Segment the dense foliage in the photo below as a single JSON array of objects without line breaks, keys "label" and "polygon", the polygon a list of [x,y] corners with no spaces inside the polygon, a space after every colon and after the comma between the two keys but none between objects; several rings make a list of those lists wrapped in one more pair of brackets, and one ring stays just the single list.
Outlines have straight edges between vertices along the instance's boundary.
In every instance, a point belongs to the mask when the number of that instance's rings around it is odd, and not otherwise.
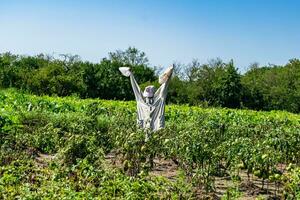
[{"label": "dense foliage", "polygon": [[[68,97],[62,98],[45,96],[41,97],[11,90],[1,90],[0,95],[0,190],[1,198],[8,199],[39,199],[43,198],[54,199],[99,199],[103,198],[146,199],[187,199],[199,198],[199,191],[215,192],[215,177],[229,177],[233,182],[240,183],[241,179],[240,174],[242,170],[246,172],[250,183],[250,175],[260,178],[264,189],[264,183],[278,185],[283,185],[282,189],[275,191],[277,195],[291,199],[295,199],[300,196],[299,179],[300,149],[300,115],[279,111],[266,112],[226,109],[218,109],[171,105],[166,107],[166,128],[152,135],[149,141],[145,142],[145,132],[137,129],[135,124],[136,114],[134,102],[111,101],[87,99],[82,101],[76,97]],[[158,176],[151,176],[151,157],[173,160],[182,171],[174,181]],[[121,164],[114,168],[107,164],[104,157],[112,152]],[[223,198],[230,199],[240,196],[239,184],[233,188],[229,189]]]},{"label": "dense foliage", "polygon": [[289,63],[284,66],[278,66],[266,67],[258,68],[255,64],[242,78],[242,83],[246,89],[245,92],[245,98],[244,102],[245,106],[249,108],[269,110],[277,109],[280,110],[287,110],[291,112],[300,113],[300,60],[296,59],[291,59]]},{"label": "dense foliage", "polygon": [[[123,51],[110,52],[108,58],[104,58],[98,63],[84,62],[80,60],[78,56],[66,55],[62,55],[58,58],[42,54],[35,56],[21,56],[8,53],[0,54],[0,87],[4,88],[13,87],[31,92],[38,95],[46,94],[50,95],[67,96],[75,94],[83,98],[93,98],[127,100],[133,100],[133,96],[128,78],[121,76],[118,68],[122,66],[130,66],[142,88],[148,84],[153,84],[157,86],[157,75],[160,71],[156,68],[150,67],[148,59],[144,53],[130,46],[127,50]],[[300,61],[297,59],[290,60],[285,66],[279,66],[273,65],[260,67],[254,63],[245,74],[240,74],[233,61],[225,63],[219,59],[209,61],[207,64],[202,64],[195,60],[188,65],[175,64],[176,68],[174,76],[170,86],[168,102],[174,103],[235,108],[247,108],[257,110],[284,110],[296,113],[300,113]]]},{"label": "dense foliage", "polygon": [[[154,70],[148,67],[145,63],[144,54],[133,48],[129,48],[124,55],[110,53],[110,59],[105,58],[99,63],[82,62],[78,56],[66,55],[61,55],[60,59],[41,54],[36,56],[19,56],[8,53],[1,54],[0,59],[0,86],[6,88],[13,87],[29,91],[35,94],[41,95],[43,94],[63,96],[67,96],[75,94],[83,98],[94,98],[96,97],[106,99],[132,99],[133,97],[129,80],[121,75],[118,68],[122,66],[130,66],[138,81],[142,83],[155,80]],[[135,58],[130,58],[133,50]],[[131,59],[128,62],[124,59]]]}]

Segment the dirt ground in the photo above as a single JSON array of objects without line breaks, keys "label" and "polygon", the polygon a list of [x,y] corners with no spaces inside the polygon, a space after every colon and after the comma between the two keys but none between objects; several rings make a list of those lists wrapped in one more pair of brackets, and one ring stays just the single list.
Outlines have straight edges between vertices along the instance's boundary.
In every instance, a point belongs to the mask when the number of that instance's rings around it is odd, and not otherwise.
[{"label": "dirt ground", "polygon": [[[265,180],[264,189],[262,189],[262,180],[250,174],[250,180],[249,180],[246,172],[242,170],[238,173],[242,180],[238,184],[239,191],[243,194],[238,199],[245,200],[249,200],[262,199],[281,199],[278,197],[278,193],[280,194],[282,188],[279,185],[279,191],[277,188],[277,194],[275,194],[275,183],[269,183]],[[154,167],[149,174],[152,176],[162,176],[172,181],[175,181],[179,172],[179,167],[172,160],[168,160],[156,158],[154,160]],[[214,177],[215,192],[207,194],[203,191],[196,190],[199,198],[200,199],[212,199],[216,200],[220,199],[225,194],[228,189],[233,187],[234,185],[233,181],[231,180],[230,176],[226,176],[222,177]],[[113,152],[105,156],[105,162],[107,166],[117,168],[122,168],[122,164],[120,160]],[[39,154],[36,159],[38,165],[43,166],[54,158],[54,156],[45,154]],[[282,169],[286,166],[279,166],[280,169]]]},{"label": "dirt ground", "polygon": [[[246,172],[242,170],[238,173],[241,178],[238,184],[239,192],[240,190],[241,195],[238,199],[245,200],[266,199],[281,199],[278,197],[278,193],[280,194],[282,188],[279,185],[279,191],[277,188],[277,194],[275,194],[276,190],[275,189],[275,183],[265,181],[264,185],[264,189],[262,189],[262,179],[258,178],[251,174],[249,180]],[[154,160],[154,167],[149,174],[152,176],[162,176],[172,181],[175,181],[179,171],[178,167],[172,160],[168,160],[156,158]],[[214,199],[219,200],[225,194],[228,189],[234,187],[234,184],[229,175],[222,177],[214,177],[215,191],[206,195],[204,191],[197,191],[199,199]],[[112,167],[121,168],[122,166],[121,162],[117,159],[113,153],[109,154],[105,157],[108,165],[112,165]]]}]

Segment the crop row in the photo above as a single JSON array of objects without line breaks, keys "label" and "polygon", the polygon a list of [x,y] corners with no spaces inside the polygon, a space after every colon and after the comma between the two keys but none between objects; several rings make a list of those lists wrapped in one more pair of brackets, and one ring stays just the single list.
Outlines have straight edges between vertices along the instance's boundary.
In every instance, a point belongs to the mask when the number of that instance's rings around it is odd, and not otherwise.
[{"label": "crop row", "polygon": [[[73,183],[77,183],[84,175],[71,172],[76,166],[80,168],[83,163],[94,169],[104,169],[103,159],[106,154],[113,152],[121,163],[120,175],[123,181],[130,176],[134,181],[143,180],[149,185],[149,174],[153,167],[153,157],[161,158],[174,161],[183,172],[185,179],[191,187],[208,192],[215,191],[215,177],[230,176],[233,181],[241,181],[240,171],[244,171],[248,176],[248,183],[253,175],[261,179],[263,188],[266,182],[284,186],[280,194],[290,198],[295,198],[300,192],[297,183],[297,172],[300,161],[300,115],[280,111],[264,112],[245,110],[206,108],[172,105],[166,106],[166,128],[151,134],[149,141],[145,142],[145,131],[137,129],[136,124],[135,102],[111,101],[92,99],[81,100],[76,97],[59,98],[46,96],[42,97],[27,94],[13,90],[2,90],[0,94],[0,111],[1,153],[0,160],[2,168],[0,173],[9,180],[8,170],[23,158],[33,160],[41,154],[54,155],[56,160],[53,168],[62,171],[67,168],[68,173],[57,175],[63,177],[74,178]],[[185,191],[179,190],[177,185],[165,182],[167,188],[173,188],[173,192],[183,196],[191,193],[190,188]],[[8,195],[9,187],[14,187],[15,181],[12,177],[11,186],[0,177],[0,188]],[[108,182],[90,181],[94,188],[105,188],[100,185]],[[152,190],[162,196],[170,199],[170,195],[175,198],[174,194],[165,194],[157,190]],[[22,189],[17,195],[24,195],[24,180],[18,183]],[[88,191],[87,186],[80,184],[78,191]],[[98,178],[102,177],[92,170],[94,174],[89,176]],[[97,190],[93,197],[103,194]],[[110,194],[117,195],[119,191],[115,191]],[[158,187],[159,183],[151,183]]]}]

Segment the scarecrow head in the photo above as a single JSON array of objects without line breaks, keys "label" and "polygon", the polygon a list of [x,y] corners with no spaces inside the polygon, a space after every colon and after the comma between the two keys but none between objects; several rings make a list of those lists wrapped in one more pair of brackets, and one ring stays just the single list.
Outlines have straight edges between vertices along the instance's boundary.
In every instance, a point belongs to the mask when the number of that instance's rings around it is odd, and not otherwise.
[{"label": "scarecrow head", "polygon": [[146,98],[153,98],[155,91],[155,87],[152,85],[150,85],[146,87],[143,93],[143,97]]}]

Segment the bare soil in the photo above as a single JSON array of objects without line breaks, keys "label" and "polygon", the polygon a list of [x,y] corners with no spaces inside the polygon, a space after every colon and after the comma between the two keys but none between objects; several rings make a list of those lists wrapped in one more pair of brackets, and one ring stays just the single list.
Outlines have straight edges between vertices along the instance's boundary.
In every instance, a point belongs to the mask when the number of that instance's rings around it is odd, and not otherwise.
[{"label": "bare soil", "polygon": [[[254,200],[259,197],[263,197],[265,199],[280,199],[280,194],[282,190],[282,186],[277,186],[277,191],[275,188],[275,183],[271,183],[265,180],[264,187],[263,189],[262,184],[262,180],[251,174],[249,180],[246,172],[242,170],[238,173],[241,179],[238,183],[239,190],[242,194],[239,199],[246,200]],[[161,158],[154,158],[154,166],[149,175],[152,176],[162,176],[172,181],[175,181],[178,175],[180,169],[179,169],[178,165],[174,163],[174,161]],[[215,191],[211,193],[206,193],[202,190],[197,189],[197,195],[199,199],[221,199],[222,196],[225,195],[227,190],[235,186],[230,176],[225,176],[223,177],[214,177]],[[113,152],[105,155],[105,166],[114,168],[123,169],[122,160]],[[51,160],[56,159],[54,155],[43,154],[39,153],[36,158],[36,163],[42,167],[46,167]],[[278,166],[279,169],[283,169],[287,166],[281,165],[283,166]]]},{"label": "bare soil", "polygon": [[[266,179],[264,182],[264,187],[262,187],[262,179],[259,178],[251,174],[249,181],[246,171],[242,170],[238,173],[241,179],[237,184],[239,190],[242,195],[239,199],[246,200],[254,200],[259,197],[265,199],[280,199],[280,194],[282,190],[282,186],[277,187],[277,191],[275,188],[275,183],[268,182]],[[154,158],[154,168],[150,171],[149,176],[162,176],[172,181],[176,180],[178,173],[180,169],[172,160],[167,160],[160,158]],[[230,188],[234,187],[235,185],[230,176],[226,176],[222,177],[214,177],[215,191],[212,193],[206,193],[197,189],[197,192],[199,199],[221,199],[222,196],[226,194],[226,191]],[[118,158],[113,154],[115,153],[111,153],[106,156],[106,163],[112,167],[117,168],[122,168],[122,163],[119,158]],[[283,169],[286,167],[284,166],[280,166],[277,168]]]}]

